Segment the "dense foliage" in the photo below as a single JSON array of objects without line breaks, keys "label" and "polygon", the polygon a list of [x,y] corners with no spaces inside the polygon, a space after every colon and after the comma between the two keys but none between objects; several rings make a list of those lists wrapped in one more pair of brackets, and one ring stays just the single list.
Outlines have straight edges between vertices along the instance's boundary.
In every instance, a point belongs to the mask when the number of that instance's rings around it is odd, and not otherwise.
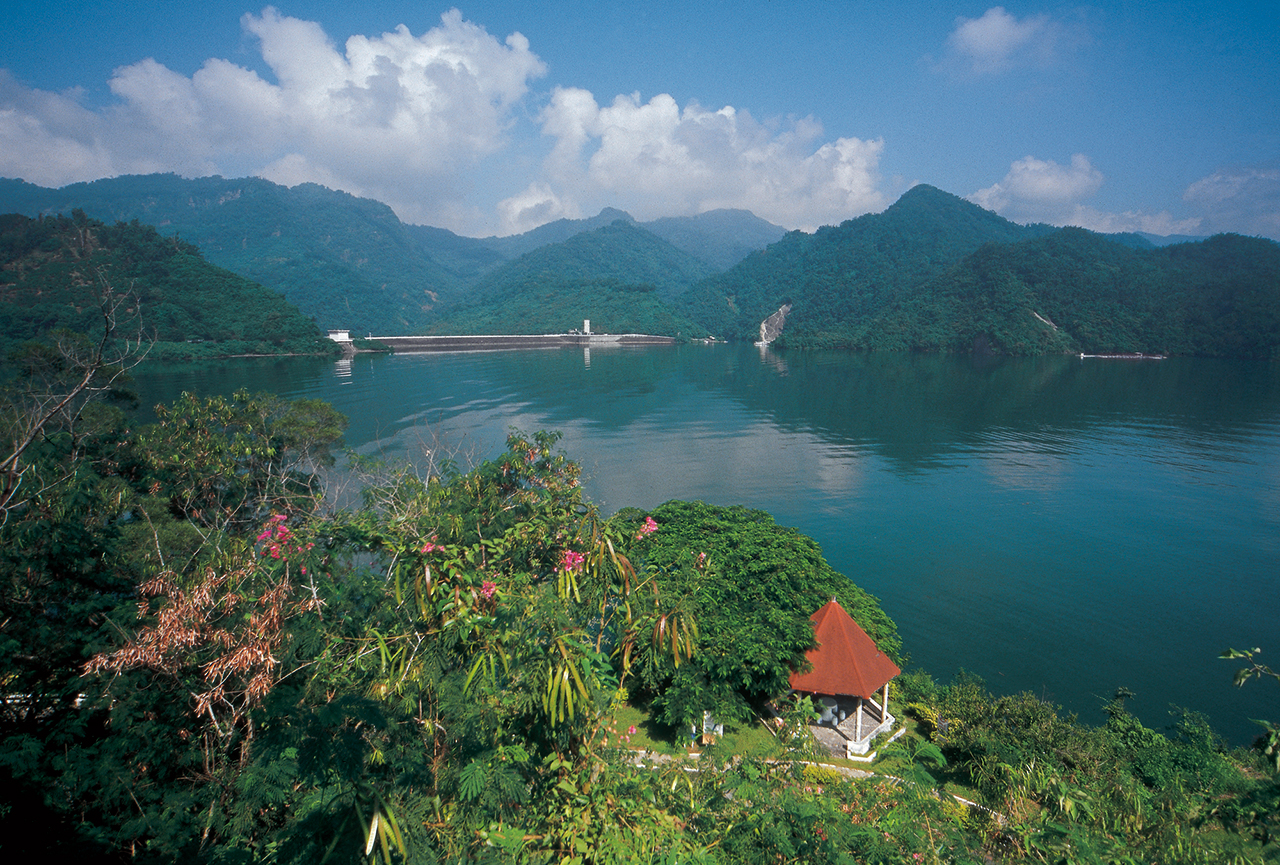
[{"label": "dense foliage", "polygon": [[0,333],[6,346],[62,330],[89,333],[103,328],[103,305],[113,295],[123,300],[115,311],[117,335],[156,341],[157,355],[191,354],[213,347],[219,354],[313,352],[328,350],[315,324],[275,293],[230,272],[208,264],[194,246],[135,222],[106,225],[77,210],[72,215],[34,219],[12,214],[0,218]]},{"label": "dense foliage", "polygon": [[289,188],[258,178],[225,179],[220,176],[188,179],[169,174],[110,178],[51,190],[11,180],[0,180],[0,212],[12,210],[30,215],[68,213],[75,208],[106,222],[139,220],[197,245],[209,261],[277,291],[323,327],[346,327],[355,332],[409,333],[433,320],[437,306],[454,298],[463,287],[463,278],[437,263],[406,230],[388,206],[309,183]]},{"label": "dense foliage", "polygon": [[1229,753],[1200,715],[1173,710],[1168,735],[1145,727],[1124,708],[1129,692],[1120,688],[1106,710],[1111,719],[1102,727],[1086,727],[1030,693],[994,698],[978,678],[963,674],[947,688],[937,688],[926,675],[912,676],[909,688],[916,700],[909,708],[948,761],[938,777],[972,792],[991,810],[978,819],[990,847],[1013,861],[1058,862],[1107,862],[1234,863],[1273,861],[1280,853],[1274,839],[1280,795],[1280,775],[1268,777],[1268,768],[1257,753]]},{"label": "dense foliage", "polygon": [[[673,726],[700,720],[704,708],[720,717],[743,722],[755,718],[766,702],[787,691],[790,672],[805,667],[805,653],[814,647],[810,615],[834,596],[885,653],[900,661],[900,641],[893,622],[883,613],[875,599],[828,565],[815,541],[794,530],[778,526],[766,512],[739,507],[718,507],[699,502],[670,501],[645,515],[626,509],[617,516],[639,536],[636,553],[656,570],[658,587],[667,596],[680,600],[698,622],[701,635],[698,655],[679,670],[660,657],[639,672],[658,716]],[[642,517],[652,520],[657,529],[645,535]]]},{"label": "dense foliage", "polygon": [[779,345],[838,346],[871,351],[922,351],[1024,355],[1060,353],[1136,353],[1269,358],[1280,352],[1280,246],[1268,240],[1227,235],[1157,249],[1137,235],[1104,236],[1079,229],[1015,225],[954,196],[919,185],[881,214],[869,215],[809,235],[795,232],[725,273],[701,283],[677,301],[679,307],[717,333],[738,339],[757,339],[759,323],[784,304],[792,305]]},{"label": "dense foliage", "polygon": [[1138,353],[1269,358],[1280,352],[1280,245],[1261,239],[1222,234],[1201,242],[1150,249],[1134,249],[1080,229],[1064,229],[1046,237],[1015,244],[984,246],[943,276],[921,286],[913,295],[896,299],[870,321],[863,341],[886,348],[963,352],[978,350],[1017,355],[1071,352],[1097,354]]},{"label": "dense foliage", "polygon": [[505,297],[549,283],[605,279],[627,284],[646,284],[654,286],[659,297],[668,301],[713,272],[708,266],[641,227],[622,220],[618,220],[605,227],[576,235],[563,242],[542,247],[502,266],[481,280],[472,290],[473,297],[481,301]]},{"label": "dense foliage", "polygon": [[594,333],[632,333],[692,337],[706,335],[700,326],[662,301],[653,285],[624,283],[609,279],[570,280],[547,277],[510,290],[489,300],[458,308],[430,329],[435,332],[453,334],[521,334],[562,333],[581,328],[584,320],[589,320]]},{"label": "dense foliage", "polygon": [[985,243],[1011,243],[1044,232],[1045,227],[1022,227],[930,186],[915,186],[881,214],[869,214],[833,227],[822,227],[815,233],[792,232],[765,250],[752,255],[726,273],[701,283],[680,299],[679,306],[718,336],[756,340],[760,323],[784,304],[792,304],[786,332],[787,344],[828,345],[854,345],[865,324],[891,298],[937,276]]},{"label": "dense foliage", "polygon": [[[757,511],[679,502],[605,518],[582,497],[577,466],[555,450],[554,434],[511,435],[506,452],[467,471],[441,460],[419,471],[356,460],[359,499],[336,508],[322,482],[346,421],[325,404],[241,393],[230,399],[183,396],[142,430],[88,395],[105,393],[117,366],[55,351],[16,369],[6,408],[3,516],[0,529],[0,847],[8,857],[54,852],[79,859],[157,862],[482,861],[507,862],[1140,862],[1258,862],[1272,852],[1278,789],[1270,758],[1227,753],[1196,717],[1180,717],[1171,737],[1143,728],[1116,703],[1106,728],[1086,728],[1030,696],[995,698],[970,677],[940,689],[919,672],[903,678],[898,691],[925,736],[889,754],[889,774],[861,781],[803,763],[805,703],[784,710],[773,759],[735,759],[711,746],[696,763],[633,752],[634,729],[616,721],[628,700],[664,701],[684,721],[700,706],[731,714],[781,692],[787,671],[812,641],[806,611],[835,594],[891,654],[899,652],[895,629],[871,599],[826,565],[814,543]],[[970,807],[934,790],[944,780],[993,810]]]}]

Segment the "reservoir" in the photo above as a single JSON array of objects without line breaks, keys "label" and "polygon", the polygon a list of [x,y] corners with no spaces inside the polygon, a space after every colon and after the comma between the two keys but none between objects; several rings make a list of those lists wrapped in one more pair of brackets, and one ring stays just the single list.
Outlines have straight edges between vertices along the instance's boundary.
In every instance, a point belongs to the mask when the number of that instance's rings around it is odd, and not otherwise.
[{"label": "reservoir", "polygon": [[759,508],[818,540],[832,566],[875,595],[898,625],[909,660],[945,683],[961,668],[979,674],[996,694],[1030,691],[1095,724],[1106,719],[1100,708],[1121,685],[1138,694],[1128,705],[1151,727],[1165,729],[1173,705],[1205,713],[1232,744],[1248,744],[1260,729],[1249,718],[1280,720],[1280,687],[1268,679],[1233,688],[1234,663],[1216,658],[1225,647],[1262,648],[1260,660],[1280,669],[1280,364],[1203,359],[1119,360],[1066,357],[1020,359],[770,350],[736,344],[354,357],[346,360],[247,359],[188,365],[146,365],[135,376],[145,404],[170,401],[185,389],[209,396],[246,388],[329,401],[352,420],[345,443],[356,452],[402,458],[451,454],[462,465],[499,454],[509,429],[560,431],[563,451],[583,465],[586,495],[608,513],[627,505],[646,508],[674,498]]}]

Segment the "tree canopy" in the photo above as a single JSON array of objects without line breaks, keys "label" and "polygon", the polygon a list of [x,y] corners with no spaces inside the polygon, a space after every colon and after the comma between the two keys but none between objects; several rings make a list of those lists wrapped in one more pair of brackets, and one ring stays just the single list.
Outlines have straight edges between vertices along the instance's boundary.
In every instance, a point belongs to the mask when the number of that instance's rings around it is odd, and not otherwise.
[{"label": "tree canopy", "polygon": [[309,352],[328,351],[315,324],[273,291],[206,262],[196,247],[175,237],[163,237],[154,228],[134,222],[106,225],[77,210],[72,215],[31,219],[17,215],[0,216],[0,341],[9,346],[62,330],[86,333],[102,331],[102,304],[109,294],[125,300],[116,310],[117,335],[157,341],[157,355],[170,356],[200,352],[199,345],[212,342],[219,354]]}]

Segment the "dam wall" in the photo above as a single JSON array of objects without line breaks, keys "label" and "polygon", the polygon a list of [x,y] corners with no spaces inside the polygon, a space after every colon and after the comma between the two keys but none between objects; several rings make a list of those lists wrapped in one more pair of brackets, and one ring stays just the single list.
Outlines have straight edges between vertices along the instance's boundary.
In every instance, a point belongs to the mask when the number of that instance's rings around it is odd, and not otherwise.
[{"label": "dam wall", "polygon": [[567,333],[563,334],[518,335],[390,336],[370,336],[369,339],[387,346],[395,353],[518,350],[575,347],[611,347],[675,345],[676,338],[643,334],[591,334]]}]

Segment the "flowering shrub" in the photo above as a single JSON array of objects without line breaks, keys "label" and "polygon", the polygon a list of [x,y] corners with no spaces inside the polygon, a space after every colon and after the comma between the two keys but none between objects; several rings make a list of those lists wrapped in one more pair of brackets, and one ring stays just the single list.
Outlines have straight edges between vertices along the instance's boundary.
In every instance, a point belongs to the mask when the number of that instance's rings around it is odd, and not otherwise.
[{"label": "flowering shrub", "polygon": [[[285,525],[286,515],[275,515],[269,519],[266,528],[256,537],[256,543],[261,544],[259,548],[259,555],[273,558],[278,560],[282,559],[287,560],[290,554],[300,555],[312,549],[315,545],[309,542],[304,544],[296,541],[290,544],[294,537],[294,533]],[[305,566],[301,572],[306,573]]]}]

